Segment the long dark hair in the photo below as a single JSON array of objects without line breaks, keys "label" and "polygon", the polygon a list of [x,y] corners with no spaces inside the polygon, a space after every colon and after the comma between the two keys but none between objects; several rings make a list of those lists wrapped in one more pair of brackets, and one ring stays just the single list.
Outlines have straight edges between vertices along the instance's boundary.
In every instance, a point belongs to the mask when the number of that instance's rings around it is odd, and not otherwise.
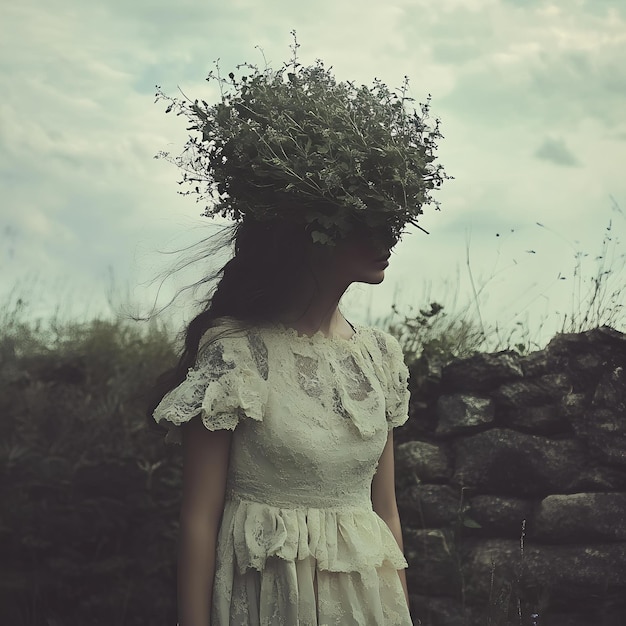
[{"label": "long dark hair", "polygon": [[203,304],[202,309],[189,323],[182,333],[183,348],[177,364],[158,378],[148,401],[147,414],[149,424],[153,427],[152,413],[166,393],[185,380],[188,369],[195,364],[202,335],[221,317],[231,317],[244,326],[277,321],[288,305],[291,296],[309,270],[307,250],[312,239],[303,224],[284,221],[258,221],[246,218],[233,227],[232,242],[234,246],[234,255],[217,274],[218,284]]}]

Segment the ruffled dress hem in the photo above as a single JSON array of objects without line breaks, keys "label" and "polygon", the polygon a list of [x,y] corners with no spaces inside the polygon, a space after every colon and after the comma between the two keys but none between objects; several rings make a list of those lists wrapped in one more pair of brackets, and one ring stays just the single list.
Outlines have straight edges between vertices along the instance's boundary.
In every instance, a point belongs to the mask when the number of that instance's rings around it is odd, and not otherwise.
[{"label": "ruffled dress hem", "polygon": [[318,569],[333,572],[364,572],[384,566],[402,570],[407,567],[407,563],[396,541],[387,525],[374,511],[363,506],[335,508],[287,508],[271,506],[263,503],[232,496],[226,502],[220,533],[220,542],[226,551],[232,550],[239,572],[243,574],[248,569],[263,570],[269,557],[278,557],[285,561],[300,561],[313,557]]}]

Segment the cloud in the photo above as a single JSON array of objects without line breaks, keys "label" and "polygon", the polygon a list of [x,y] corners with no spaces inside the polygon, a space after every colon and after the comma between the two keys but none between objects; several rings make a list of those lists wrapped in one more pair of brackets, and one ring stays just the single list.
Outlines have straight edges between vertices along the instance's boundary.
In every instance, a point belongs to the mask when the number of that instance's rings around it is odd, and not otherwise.
[{"label": "cloud", "polygon": [[562,2],[534,3],[493,2],[486,11],[478,12],[465,7],[456,9],[444,18],[443,11],[435,9],[417,19],[409,19],[401,26],[406,36],[417,37],[427,32],[435,71],[452,72],[453,79],[444,97],[444,106],[471,123],[486,125],[493,123],[496,119],[520,125],[540,121],[560,126],[576,124],[582,117],[591,117],[612,128],[622,123],[621,107],[626,83],[626,67],[619,61],[626,56],[626,15],[617,11],[596,11],[581,3],[576,6]]},{"label": "cloud", "polygon": [[[177,195],[177,168],[151,158],[158,150],[178,151],[186,137],[184,120],[163,114],[164,106],[152,103],[155,83],[173,95],[179,86],[190,96],[214,100],[218,93],[203,79],[217,57],[226,72],[242,61],[279,63],[290,57],[291,29],[297,29],[304,64],[320,56],[340,78],[369,83],[375,76],[396,87],[407,74],[417,102],[432,92],[432,114],[442,117],[441,161],[455,178],[440,193],[441,213],[428,207],[420,223],[433,235],[414,234],[400,244],[389,278],[375,293],[376,314],[386,313],[398,285],[415,290],[415,266],[423,279],[433,280],[463,263],[465,232],[473,233],[472,263],[490,268],[503,238],[494,235],[515,229],[515,260],[525,259],[524,249],[539,249],[528,225],[540,220],[572,240],[590,233],[609,194],[626,206],[626,192],[621,165],[626,159],[626,124],[623,120],[626,73],[626,7],[621,0],[439,0],[365,0],[360,4],[323,0],[313,3],[198,0],[105,0],[95,3],[66,0],[31,0],[4,6],[0,37],[5,54],[0,55],[0,179],[3,187],[0,226],[8,252],[0,257],[0,290],[24,272],[38,272],[81,287],[81,294],[104,289],[103,280],[111,267],[121,282],[149,278],[173,260],[158,255],[158,249],[183,245],[202,236],[193,230],[203,207]],[[520,271],[517,284],[533,277]],[[515,301],[507,291],[506,303]]]},{"label": "cloud", "polygon": [[537,158],[545,160],[564,167],[579,167],[581,163],[562,138],[546,138],[534,154]]}]

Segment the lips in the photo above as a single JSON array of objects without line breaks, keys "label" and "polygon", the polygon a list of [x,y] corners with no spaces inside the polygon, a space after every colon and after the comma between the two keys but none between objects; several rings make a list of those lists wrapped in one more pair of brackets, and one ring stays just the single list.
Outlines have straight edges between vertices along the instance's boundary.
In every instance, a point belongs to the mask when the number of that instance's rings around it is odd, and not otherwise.
[{"label": "lips", "polygon": [[388,261],[390,257],[390,255],[385,255],[375,259],[376,264],[377,263],[383,263]]}]

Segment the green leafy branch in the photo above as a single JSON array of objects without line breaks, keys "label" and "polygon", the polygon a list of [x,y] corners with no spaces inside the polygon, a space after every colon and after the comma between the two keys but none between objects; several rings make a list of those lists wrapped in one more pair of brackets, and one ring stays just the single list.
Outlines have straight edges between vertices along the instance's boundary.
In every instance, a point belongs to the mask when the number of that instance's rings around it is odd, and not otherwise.
[{"label": "green leafy branch", "polygon": [[220,86],[220,100],[216,103],[168,96],[157,87],[156,99],[168,102],[166,110],[188,118],[190,135],[180,156],[175,157],[163,152],[158,155],[175,163],[183,173],[180,184],[189,187],[183,194],[196,194],[197,200],[206,202],[205,216],[221,215],[237,220],[251,214],[257,219],[289,219],[311,224],[320,241],[329,240],[345,235],[356,222],[372,228],[386,227],[399,237],[407,223],[416,224],[425,204],[439,204],[431,195],[448,176],[440,164],[435,163],[436,144],[442,136],[438,119],[430,120],[430,95],[418,112],[409,108],[408,78],[396,92],[376,78],[371,86],[338,81],[320,59],[308,67],[300,64],[297,57],[298,44],[294,35],[291,60],[275,71],[267,65],[262,69],[247,62],[238,66],[239,78],[232,72],[224,79],[217,64],[206,80]]}]

